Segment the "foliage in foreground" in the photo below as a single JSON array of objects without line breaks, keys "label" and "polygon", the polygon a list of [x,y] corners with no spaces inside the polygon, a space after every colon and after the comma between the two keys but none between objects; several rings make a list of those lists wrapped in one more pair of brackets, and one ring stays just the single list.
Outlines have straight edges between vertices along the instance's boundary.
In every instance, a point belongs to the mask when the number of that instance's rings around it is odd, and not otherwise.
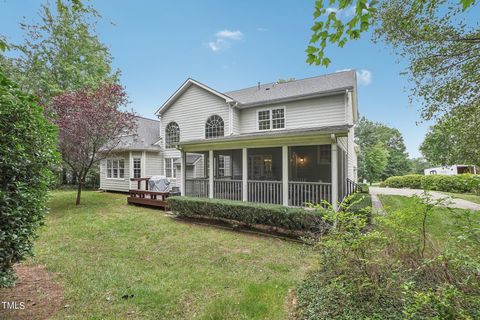
[{"label": "foliage in foreground", "polygon": [[[477,251],[480,240],[479,226],[480,222],[478,215],[468,211],[450,212],[450,217],[434,217],[437,219],[448,218],[454,221],[448,230],[449,234],[440,241],[431,235],[429,228],[434,216],[436,202],[426,195],[412,199],[407,205],[384,216],[376,218],[377,224],[373,230],[366,232],[367,221],[363,216],[344,211],[329,214],[334,226],[327,235],[321,237],[316,246],[320,255],[320,268],[309,276],[297,290],[300,319],[477,319],[480,315],[480,289],[479,278],[480,262]],[[446,230],[440,230],[445,234]]]},{"label": "foliage in foreground", "polygon": [[480,175],[464,174],[459,175],[409,175],[387,178],[380,186],[395,188],[404,188],[421,189],[459,193],[473,193],[480,194]]},{"label": "foliage in foreground", "polygon": [[50,124],[43,114],[44,110],[38,105],[33,97],[20,91],[15,84],[5,77],[0,67],[0,213],[0,286],[11,285],[15,279],[12,266],[30,254],[37,229],[43,220],[46,209],[45,204],[49,182],[52,178],[51,167],[57,161],[56,138],[56,128]]},{"label": "foliage in foreground", "polygon": [[306,210],[302,208],[290,208],[279,205],[273,205],[257,204],[238,201],[212,199],[183,197],[171,197],[167,199],[172,211],[180,216],[195,218],[201,216],[216,219],[225,219],[237,221],[251,225],[262,225],[297,231],[319,234],[323,233],[327,230],[328,226],[323,217],[323,213],[312,210]]}]

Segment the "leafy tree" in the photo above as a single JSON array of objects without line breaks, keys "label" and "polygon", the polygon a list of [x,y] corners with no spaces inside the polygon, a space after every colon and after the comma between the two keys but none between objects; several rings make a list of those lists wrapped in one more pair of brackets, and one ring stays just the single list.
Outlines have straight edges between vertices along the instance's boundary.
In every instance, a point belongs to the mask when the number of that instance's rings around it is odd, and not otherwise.
[{"label": "leafy tree", "polygon": [[375,145],[368,147],[364,154],[364,164],[365,176],[370,183],[374,182],[379,180],[386,167],[387,167],[389,155],[387,149],[380,143],[375,144]]},{"label": "leafy tree", "polygon": [[114,83],[118,80],[119,72],[112,72],[111,66],[112,58],[107,47],[101,43],[95,32],[95,26],[100,16],[93,7],[84,6],[80,0],[56,0],[54,9],[48,4],[41,6],[39,23],[25,24],[20,24],[25,33],[25,40],[23,44],[11,45],[19,56],[9,59],[4,59],[3,64],[9,71],[10,76],[16,79],[22,89],[38,96],[43,103],[48,103],[53,96],[67,91],[71,91],[88,87],[94,87],[106,82]]},{"label": "leafy tree", "polygon": [[356,142],[360,147],[360,151],[358,159],[359,167],[359,176],[363,178],[367,178],[367,173],[365,165],[367,154],[371,147],[379,143],[383,145],[388,152],[388,159],[387,164],[379,176],[383,180],[391,176],[400,175],[404,175],[410,171],[410,165],[402,134],[397,129],[389,127],[380,123],[370,121],[362,116],[356,128]]},{"label": "leafy tree", "polygon": [[480,128],[480,104],[478,104],[467,107],[460,107],[456,108],[438,120],[430,129],[421,145],[420,149],[425,158],[433,164],[440,165],[465,164],[480,165],[480,132],[478,128]]},{"label": "leafy tree", "polygon": [[[475,0],[444,0],[440,1],[430,0],[382,0],[331,0],[327,2],[332,8],[325,8],[323,0],[315,1],[314,22],[310,44],[307,49],[307,63],[328,66],[331,60],[324,54],[328,43],[342,47],[350,40],[356,40],[372,26],[375,41],[383,41],[392,47],[398,55],[410,61],[408,73],[412,83],[412,98],[420,98],[422,103],[422,118],[428,119],[459,106],[470,105],[477,100],[480,93],[480,57],[478,53],[480,46],[480,29],[478,25],[468,25],[465,21],[468,9],[477,4]],[[353,15],[349,18],[345,11],[350,11]]]},{"label": "leafy tree", "polygon": [[418,158],[414,158],[410,160],[411,173],[416,174],[424,174],[424,170],[429,168],[433,165],[424,158],[420,157]]},{"label": "leafy tree", "polygon": [[63,156],[63,160],[78,176],[76,205],[80,204],[81,191],[90,170],[100,160],[108,155],[119,144],[122,134],[127,134],[135,128],[134,114],[120,110],[127,103],[126,94],[121,86],[112,84],[105,84],[95,89],[85,89],[64,93],[54,97],[48,106],[54,115],[53,120],[59,127],[59,145]]},{"label": "leafy tree", "polygon": [[[46,211],[45,204],[49,183],[52,177],[51,167],[58,161],[58,155],[56,147],[56,128],[44,117],[44,109],[38,105],[34,97],[21,91],[16,84],[6,77],[0,66],[0,232],[0,286],[12,285],[14,278],[13,265],[22,260],[32,252],[33,241],[36,236],[37,228],[41,225]],[[0,45],[0,50],[7,46]]]}]

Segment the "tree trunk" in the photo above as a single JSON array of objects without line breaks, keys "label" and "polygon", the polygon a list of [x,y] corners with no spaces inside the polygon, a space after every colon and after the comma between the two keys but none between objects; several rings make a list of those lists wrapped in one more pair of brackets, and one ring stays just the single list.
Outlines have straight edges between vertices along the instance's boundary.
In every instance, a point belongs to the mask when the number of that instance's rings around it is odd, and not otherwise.
[{"label": "tree trunk", "polygon": [[76,205],[80,205],[80,200],[81,196],[82,186],[83,182],[79,179],[78,181],[77,196],[76,201]]},{"label": "tree trunk", "polygon": [[62,167],[62,183],[63,185],[67,185],[68,183],[67,174],[67,170],[63,165]]}]

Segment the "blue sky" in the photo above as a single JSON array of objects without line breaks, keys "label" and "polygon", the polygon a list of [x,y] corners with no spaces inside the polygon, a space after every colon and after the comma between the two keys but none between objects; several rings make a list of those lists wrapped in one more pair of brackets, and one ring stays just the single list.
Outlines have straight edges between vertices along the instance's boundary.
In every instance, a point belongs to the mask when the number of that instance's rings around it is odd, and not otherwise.
[{"label": "blue sky", "polygon": [[[420,119],[417,106],[409,103],[406,77],[399,74],[406,67],[386,46],[372,43],[368,35],[364,35],[360,41],[350,43],[342,49],[330,47],[328,53],[333,63],[327,68],[306,65],[304,51],[309,41],[314,1],[165,1],[97,0],[92,2],[105,19],[96,27],[101,39],[109,48],[114,58],[114,66],[122,71],[121,80],[129,95],[132,108],[141,115],[153,118],[155,110],[190,76],[222,92],[274,81],[280,78],[305,78],[344,69],[356,69],[360,73],[359,100],[360,113],[371,120],[378,121],[399,129],[403,134],[410,157],[420,156],[418,148],[428,128],[428,123],[416,125]],[[22,36],[19,25],[24,16],[28,21],[36,19],[41,0],[0,0],[0,33],[13,42],[19,42]]]}]

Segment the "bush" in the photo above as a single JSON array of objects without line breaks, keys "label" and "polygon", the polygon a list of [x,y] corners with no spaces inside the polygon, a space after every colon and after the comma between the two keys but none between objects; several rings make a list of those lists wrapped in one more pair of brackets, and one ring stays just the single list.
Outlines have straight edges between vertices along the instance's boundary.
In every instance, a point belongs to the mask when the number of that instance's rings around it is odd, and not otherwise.
[{"label": "bush", "polygon": [[368,184],[364,183],[360,183],[356,185],[358,185],[358,188],[360,193],[364,193],[368,194],[369,192],[369,188]]},{"label": "bush", "polygon": [[[321,237],[316,245],[319,253],[319,269],[311,273],[296,290],[299,319],[307,320],[320,319],[478,319],[480,315],[480,285],[478,279],[478,271],[480,267],[477,250],[480,239],[477,232],[470,232],[478,227],[478,222],[472,225],[471,215],[465,219],[456,219],[458,225],[448,230],[452,236],[443,242],[431,241],[429,230],[433,211],[439,200],[433,200],[428,196],[414,198],[399,210],[377,218],[378,223],[371,231],[365,228],[367,222],[360,216],[347,211],[327,214],[330,219],[335,221],[329,233]],[[452,211],[453,215],[459,214]]]},{"label": "bush", "polygon": [[385,187],[398,188],[407,188],[418,189],[422,188],[422,178],[425,176],[419,175],[407,175],[403,176],[395,176],[387,178],[384,182]]},{"label": "bush", "polygon": [[12,284],[15,278],[13,273],[12,266],[23,259],[32,252],[32,242],[36,235],[36,230],[43,220],[46,209],[45,204],[49,185],[53,176],[50,169],[57,158],[56,143],[56,128],[48,122],[43,113],[43,109],[35,102],[34,98],[22,92],[9,80],[5,77],[0,69],[0,192],[0,287]]},{"label": "bush", "polygon": [[464,174],[459,175],[426,175],[428,176],[418,175],[395,176],[386,179],[383,186],[395,188],[403,188],[424,189],[429,190],[462,193],[473,193],[480,194],[480,175]]},{"label": "bush", "polygon": [[344,209],[350,212],[365,216],[369,222],[371,218],[372,206],[371,196],[369,194],[361,193],[355,193],[349,197],[345,200]]},{"label": "bush", "polygon": [[257,225],[262,225],[296,231],[300,231],[308,233],[321,234],[328,230],[328,225],[325,221],[321,212],[314,210],[308,210],[301,208],[290,208],[278,205],[255,204],[246,202],[226,200],[211,199],[184,197],[168,197],[168,203],[172,211],[179,216],[194,218],[199,217],[206,217],[214,219],[225,219],[232,220],[244,223],[250,226]]}]

